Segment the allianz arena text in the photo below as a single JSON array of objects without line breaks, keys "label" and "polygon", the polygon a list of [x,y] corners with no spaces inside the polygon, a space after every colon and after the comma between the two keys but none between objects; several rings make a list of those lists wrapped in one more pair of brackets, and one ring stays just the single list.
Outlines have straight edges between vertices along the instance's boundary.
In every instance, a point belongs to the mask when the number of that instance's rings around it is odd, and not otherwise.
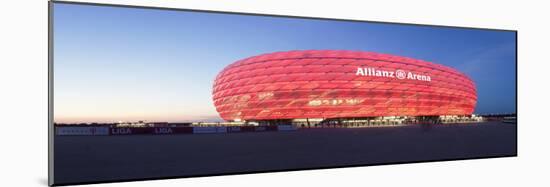
[{"label": "allianz arena text", "polygon": [[269,53],[240,60],[225,67],[216,77],[213,87],[213,100],[217,111],[224,120],[235,121],[287,120],[298,119],[343,119],[394,116],[430,116],[471,115],[476,105],[477,97],[475,84],[468,76],[452,68],[438,64],[405,57],[369,52],[338,50],[301,50],[294,51]]}]

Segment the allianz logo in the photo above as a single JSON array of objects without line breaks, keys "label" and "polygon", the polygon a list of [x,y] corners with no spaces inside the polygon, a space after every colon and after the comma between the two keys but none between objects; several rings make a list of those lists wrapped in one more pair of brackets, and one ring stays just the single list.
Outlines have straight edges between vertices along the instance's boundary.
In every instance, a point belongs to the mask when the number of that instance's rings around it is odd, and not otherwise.
[{"label": "allianz logo", "polygon": [[377,68],[365,67],[358,67],[356,72],[356,76],[364,76],[385,77],[390,78],[405,79],[423,81],[431,82],[431,77],[428,75],[416,74],[412,72],[408,71],[400,70],[400,69],[393,71],[381,70],[375,69]]}]

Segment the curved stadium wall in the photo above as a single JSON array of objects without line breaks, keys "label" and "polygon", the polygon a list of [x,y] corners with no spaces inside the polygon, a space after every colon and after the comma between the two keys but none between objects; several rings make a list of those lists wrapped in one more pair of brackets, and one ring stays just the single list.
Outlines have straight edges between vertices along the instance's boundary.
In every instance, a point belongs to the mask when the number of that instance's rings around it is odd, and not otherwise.
[{"label": "curved stadium wall", "polygon": [[370,52],[335,50],[304,50],[269,53],[240,60],[225,67],[216,77],[213,87],[213,100],[217,111],[224,120],[235,121],[294,119],[313,118],[352,118],[394,116],[420,116],[471,115],[477,102],[476,88],[472,80],[457,70],[438,64],[410,58]]}]

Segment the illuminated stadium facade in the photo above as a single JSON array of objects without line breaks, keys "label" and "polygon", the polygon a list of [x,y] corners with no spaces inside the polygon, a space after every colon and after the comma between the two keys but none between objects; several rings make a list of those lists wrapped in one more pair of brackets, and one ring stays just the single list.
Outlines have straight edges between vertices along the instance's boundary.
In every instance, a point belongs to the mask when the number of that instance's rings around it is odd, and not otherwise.
[{"label": "illuminated stadium facade", "polygon": [[230,64],[217,75],[213,88],[213,100],[217,111],[224,120],[266,123],[278,122],[304,124],[329,122],[334,123],[351,123],[355,122],[365,124],[385,122],[399,124],[405,121],[414,121],[420,119],[442,119],[471,117],[477,102],[476,88],[473,81],[464,74],[454,69],[438,64],[410,58],[370,52],[335,50],[304,50],[298,51],[278,52],[251,57]]}]

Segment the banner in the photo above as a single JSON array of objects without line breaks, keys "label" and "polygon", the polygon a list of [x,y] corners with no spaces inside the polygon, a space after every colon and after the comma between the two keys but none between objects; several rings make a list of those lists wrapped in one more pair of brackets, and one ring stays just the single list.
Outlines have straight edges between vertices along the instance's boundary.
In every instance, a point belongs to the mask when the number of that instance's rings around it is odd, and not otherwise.
[{"label": "banner", "polygon": [[296,130],[296,127],[289,125],[281,125],[277,126],[243,126],[221,127],[96,127],[56,127],[56,134],[59,135],[126,135],[149,134],[165,135],[166,134],[194,134],[217,133],[229,133],[252,132],[280,131],[289,131]]},{"label": "banner", "polygon": [[291,125],[278,125],[277,127],[279,132],[280,131],[294,131],[298,129],[294,126],[292,125]]},{"label": "banner", "polygon": [[241,127],[237,126],[230,126],[232,127],[227,127],[227,132],[230,133],[236,133],[241,132]]},{"label": "banner", "polygon": [[94,126],[96,127],[56,127],[56,135],[109,135],[109,127],[100,127]]},{"label": "banner", "polygon": [[227,128],[225,127],[193,127],[193,132],[194,134],[211,133],[225,133],[227,132]]}]

